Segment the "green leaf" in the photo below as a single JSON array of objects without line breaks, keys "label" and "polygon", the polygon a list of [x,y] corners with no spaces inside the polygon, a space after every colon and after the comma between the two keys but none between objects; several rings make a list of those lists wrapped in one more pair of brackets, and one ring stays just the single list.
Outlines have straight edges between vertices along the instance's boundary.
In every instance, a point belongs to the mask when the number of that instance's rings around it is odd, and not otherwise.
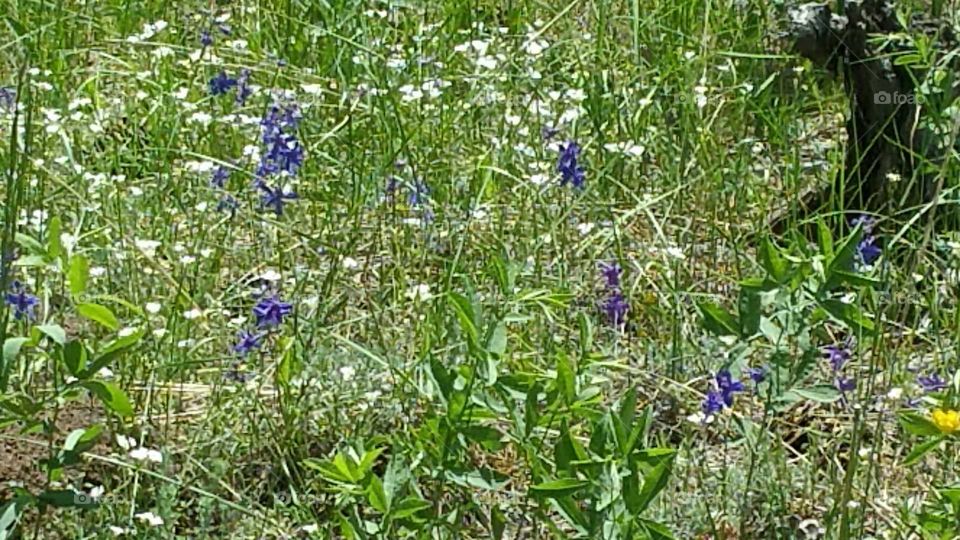
[{"label": "green leaf", "polygon": [[593,348],[593,329],[591,319],[586,313],[582,312],[578,314],[578,321],[580,341],[580,350],[581,358],[585,358],[589,355]]},{"label": "green leaf", "polygon": [[543,390],[539,382],[532,384],[525,397],[524,408],[524,435],[528,437],[536,426],[539,420],[539,414],[538,399],[539,393]]},{"label": "green leaf", "polygon": [[572,404],[576,401],[576,388],[575,373],[568,356],[560,351],[556,356],[556,384],[559,395],[563,398],[565,403]]},{"label": "green leaf", "polygon": [[52,339],[56,343],[61,346],[65,345],[67,339],[65,330],[58,325],[38,325],[33,327]]},{"label": "green leaf", "polygon": [[307,458],[302,461],[303,465],[308,468],[318,471],[321,477],[328,482],[338,484],[349,484],[353,483],[352,479],[349,475],[345,475],[329,461],[312,458]]},{"label": "green leaf", "polygon": [[454,390],[453,386],[454,378],[436,357],[431,357],[430,362],[430,372],[438,389],[445,400],[449,401]]},{"label": "green leaf", "polygon": [[740,325],[735,317],[716,304],[709,302],[702,302],[697,305],[704,318],[703,323],[704,327],[709,331],[719,336],[740,335]]},{"label": "green leaf", "polygon": [[61,239],[62,225],[62,220],[58,217],[54,217],[48,222],[47,235],[47,255],[50,260],[54,261],[59,258],[63,250]]},{"label": "green leaf", "polygon": [[828,280],[832,279],[834,274],[838,271],[851,272],[854,267],[854,263],[856,259],[857,247],[863,236],[862,226],[858,226],[844,241],[826,268],[826,276]]},{"label": "green leaf", "polygon": [[129,417],[133,416],[134,411],[125,393],[113,383],[101,381],[84,381],[79,384],[86,388],[98,397],[108,409],[122,417]]},{"label": "green leaf", "polygon": [[20,257],[19,257],[14,264],[15,267],[45,267],[48,263],[47,259],[41,255],[29,255]]},{"label": "green leaf", "polygon": [[758,291],[745,286],[741,285],[738,301],[738,310],[740,325],[740,335],[746,339],[756,334],[759,330],[761,318],[761,299]]},{"label": "green leaf", "polygon": [[24,344],[30,341],[29,338],[21,337],[13,337],[5,339],[3,346],[3,357],[4,363],[9,364],[16,360]]},{"label": "green leaf", "polygon": [[843,323],[849,328],[854,331],[863,334],[872,334],[875,329],[874,322],[865,316],[855,305],[846,303],[833,299],[820,301],[820,306],[836,320]]},{"label": "green leaf", "polygon": [[834,387],[829,385],[816,385],[816,386],[804,388],[795,388],[785,393],[783,397],[788,400],[808,400],[820,403],[831,403],[837,401],[842,397],[842,393]]},{"label": "green leaf", "polygon": [[14,538],[13,536],[20,518],[20,508],[25,505],[22,500],[13,499],[0,507],[0,540],[10,540]]},{"label": "green leaf", "polygon": [[914,464],[920,460],[925,455],[932,450],[938,447],[944,439],[943,437],[938,437],[922,443],[914,447],[910,453],[905,458],[903,462],[903,466],[909,466]]},{"label": "green leaf", "polygon": [[503,355],[505,353],[507,345],[507,328],[505,322],[500,321],[495,326],[486,346],[486,350],[491,353],[499,355]]},{"label": "green leaf", "polygon": [[358,474],[362,477],[366,475],[374,466],[378,457],[383,453],[386,448],[384,447],[379,447],[368,451],[363,455],[357,467]]},{"label": "green leaf", "polygon": [[389,511],[389,503],[385,494],[382,483],[378,477],[374,475],[371,478],[367,489],[368,499],[372,507],[379,512],[386,515]]},{"label": "green leaf", "polygon": [[450,300],[450,304],[458,318],[461,329],[466,335],[471,346],[476,346],[479,340],[479,332],[475,320],[475,314],[472,304],[468,298],[458,293],[451,292],[448,297]]},{"label": "green leaf", "polygon": [[658,522],[646,519],[639,519],[639,523],[650,540],[673,540],[675,538],[666,526]]},{"label": "green leaf", "polygon": [[74,340],[67,343],[63,349],[62,356],[65,366],[70,374],[76,377],[80,377],[82,371],[86,364],[87,352],[82,342],[78,340]]},{"label": "green leaf", "polygon": [[834,245],[833,236],[831,231],[822,218],[820,218],[817,223],[818,227],[818,242],[820,247],[820,251],[824,258],[829,259],[834,255]]},{"label": "green leaf", "polygon": [[72,431],[66,438],[63,449],[68,452],[73,451],[84,451],[90,447],[99,437],[103,430],[103,426],[98,424],[87,428],[80,428]]},{"label": "green leaf", "polygon": [[432,503],[415,496],[410,496],[401,501],[392,509],[391,516],[395,519],[404,519],[432,507]]},{"label": "green leaf", "polygon": [[68,278],[71,294],[76,298],[85,292],[89,278],[89,264],[86,258],[79,254],[74,254],[71,258],[68,273]]},{"label": "green leaf", "polygon": [[761,243],[759,250],[759,255],[761,264],[771,279],[777,283],[783,284],[788,278],[788,268],[786,260],[782,257],[778,248],[766,237]]},{"label": "green leaf", "polygon": [[137,344],[145,334],[146,330],[142,328],[132,334],[120,337],[110,342],[101,350],[99,355],[83,372],[80,378],[86,378],[91,376],[102,368],[107,366],[112,360],[131,347]]},{"label": "green leaf", "polygon": [[588,481],[571,478],[562,478],[545,482],[530,487],[531,492],[535,495],[550,498],[558,498],[570,495],[580,490],[589,485]]},{"label": "green leaf", "polygon": [[15,241],[32,255],[37,256],[44,256],[46,252],[43,245],[37,240],[30,236],[18,232],[15,236]]},{"label": "green leaf", "polygon": [[491,538],[495,540],[502,540],[506,525],[506,519],[502,512],[498,506],[493,506],[491,509],[489,518]]},{"label": "green leaf", "polygon": [[631,511],[636,515],[640,514],[651,504],[654,499],[667,485],[672,467],[672,459],[660,463],[644,476],[642,487],[638,496],[631,506]]},{"label": "green leaf", "polygon": [[899,415],[899,422],[905,431],[914,435],[923,436],[937,436],[941,434],[940,430],[927,418],[914,412],[907,412]]},{"label": "green leaf", "polygon": [[119,323],[116,317],[110,309],[102,305],[91,303],[82,303],[76,306],[77,313],[81,316],[89,320],[96,322],[109,329],[115,331],[119,328]]}]

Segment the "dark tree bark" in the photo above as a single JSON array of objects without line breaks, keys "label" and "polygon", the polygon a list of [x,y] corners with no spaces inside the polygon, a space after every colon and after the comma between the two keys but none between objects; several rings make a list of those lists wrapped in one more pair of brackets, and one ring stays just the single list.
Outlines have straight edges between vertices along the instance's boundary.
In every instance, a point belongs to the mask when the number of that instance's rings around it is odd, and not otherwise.
[{"label": "dark tree bark", "polygon": [[[848,96],[850,109],[846,126],[848,136],[844,169],[831,185],[816,188],[802,197],[799,217],[824,209],[833,202],[843,211],[866,211],[880,213],[905,208],[929,201],[935,196],[936,186],[923,163],[938,160],[934,138],[923,132],[920,120],[924,110],[918,103],[915,85],[925,75],[894,63],[897,41],[894,35],[918,29],[902,27],[889,0],[844,1],[845,11],[839,15],[823,4],[806,4],[791,10],[791,32],[796,51],[816,64],[841,75]],[[929,25],[938,40],[951,42],[954,38],[947,25]],[[774,216],[771,225],[775,233],[782,233],[788,222],[786,215]]]}]

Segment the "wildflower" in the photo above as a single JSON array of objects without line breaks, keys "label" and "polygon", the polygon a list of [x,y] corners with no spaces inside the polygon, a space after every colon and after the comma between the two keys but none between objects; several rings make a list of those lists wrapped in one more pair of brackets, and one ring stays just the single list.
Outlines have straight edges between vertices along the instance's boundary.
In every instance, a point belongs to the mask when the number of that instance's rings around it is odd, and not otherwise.
[{"label": "wildflower", "polygon": [[960,412],[948,409],[944,410],[939,408],[932,411],[931,416],[932,423],[943,433],[948,435],[960,431]]},{"label": "wildflower", "polygon": [[430,190],[426,183],[422,180],[418,180],[414,183],[408,198],[408,203],[412,206],[419,206],[426,203],[430,195]]},{"label": "wildflower", "polygon": [[236,104],[241,106],[245,105],[246,101],[252,93],[252,90],[249,85],[249,81],[250,73],[249,69],[243,69],[237,79],[237,83]]},{"label": "wildflower", "polygon": [[261,196],[261,202],[264,208],[272,208],[274,212],[277,216],[281,216],[283,212],[284,201],[291,200],[296,200],[299,196],[294,192],[284,192],[282,188],[272,189],[264,183],[259,186],[263,193]]},{"label": "wildflower", "polygon": [[134,519],[135,518],[147,524],[152,527],[162,526],[164,523],[163,519],[151,512],[145,512],[143,513],[139,513],[134,515]]},{"label": "wildflower", "polygon": [[725,403],[721,392],[715,389],[711,389],[707,394],[702,404],[701,408],[704,415],[710,416],[720,412],[724,408]]},{"label": "wildflower", "polygon": [[233,196],[227,194],[222,196],[219,200],[216,207],[216,211],[229,211],[231,215],[235,214],[236,209],[240,206],[238,202]]},{"label": "wildflower", "polygon": [[610,263],[600,263],[600,271],[603,277],[606,281],[607,287],[612,289],[620,287],[620,276],[622,272],[622,268],[615,261]]},{"label": "wildflower", "polygon": [[611,325],[615,326],[619,326],[625,322],[627,312],[629,309],[629,304],[619,290],[614,290],[606,300],[602,303],[601,307]]},{"label": "wildflower", "polygon": [[866,236],[872,234],[874,227],[876,223],[876,219],[868,215],[860,214],[850,220],[849,224],[851,228],[861,227]]},{"label": "wildflower", "polygon": [[254,349],[260,347],[263,335],[245,331],[241,331],[238,335],[238,343],[233,348],[234,352],[242,356],[249,354]]},{"label": "wildflower", "polygon": [[840,371],[846,362],[851,358],[852,354],[850,350],[850,346],[849,341],[840,344],[830,345],[824,348],[823,351],[825,356],[829,361],[834,372]]},{"label": "wildflower", "polygon": [[838,377],[835,382],[836,388],[843,393],[849,392],[855,390],[856,386],[856,381],[852,378],[842,377]]},{"label": "wildflower", "polygon": [[283,317],[292,313],[294,307],[290,304],[282,301],[275,295],[270,297],[264,298],[252,309],[257,322],[257,326],[262,328],[267,327],[279,326],[282,322]]},{"label": "wildflower", "polygon": [[734,397],[736,393],[746,391],[742,382],[738,380],[734,380],[728,369],[722,369],[717,374],[715,378],[717,387],[722,396],[724,404],[728,407],[733,406]]},{"label": "wildflower", "polygon": [[29,294],[19,281],[12,281],[10,291],[5,296],[5,302],[14,308],[14,315],[16,319],[31,319],[35,317],[34,309],[39,304],[39,300],[36,296]]},{"label": "wildflower", "polygon": [[230,175],[230,170],[222,166],[218,166],[213,172],[211,176],[210,185],[214,188],[223,189],[227,180],[229,179]]},{"label": "wildflower", "polygon": [[210,94],[215,96],[227,93],[227,92],[238,84],[237,80],[228,76],[224,71],[222,71],[209,81],[209,88]]},{"label": "wildflower", "polygon": [[919,375],[917,378],[917,382],[925,393],[936,392],[946,388],[947,384],[938,374],[934,373],[930,375]]},{"label": "wildflower", "polygon": [[212,36],[209,30],[205,29],[200,32],[200,42],[203,47],[208,47],[212,45],[214,41]]},{"label": "wildflower", "polygon": [[751,380],[757,385],[763,382],[766,378],[767,372],[767,368],[760,366],[762,367],[750,368],[748,370],[748,375]]},{"label": "wildflower", "polygon": [[583,169],[579,166],[578,162],[580,150],[580,146],[575,141],[568,141],[565,145],[561,145],[560,150],[560,155],[558,161],[557,169],[561,174],[561,185],[571,184],[576,188],[580,189],[584,187],[585,179],[585,174]]},{"label": "wildflower", "polygon": [[868,266],[874,262],[881,254],[882,252],[881,248],[877,246],[875,237],[871,235],[861,240],[857,245],[856,258],[861,264]]},{"label": "wildflower", "polygon": [[16,102],[16,98],[17,94],[16,89],[9,87],[0,87],[0,107],[8,110],[12,110]]}]

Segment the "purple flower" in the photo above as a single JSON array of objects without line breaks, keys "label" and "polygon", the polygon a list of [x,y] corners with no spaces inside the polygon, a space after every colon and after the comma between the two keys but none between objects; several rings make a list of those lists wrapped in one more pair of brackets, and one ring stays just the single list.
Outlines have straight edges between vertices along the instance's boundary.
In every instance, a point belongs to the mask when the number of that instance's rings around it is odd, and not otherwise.
[{"label": "purple flower", "polygon": [[707,393],[705,398],[701,405],[701,409],[704,414],[708,416],[718,413],[725,407],[725,402],[721,392],[715,389],[711,389]]},{"label": "purple flower", "polygon": [[561,174],[561,185],[571,184],[578,189],[583,189],[585,182],[585,174],[583,169],[579,166],[578,162],[580,151],[580,147],[575,141],[568,141],[565,145],[561,145],[560,150],[560,155],[558,161],[557,169]]},{"label": "purple flower", "polygon": [[866,236],[871,234],[876,223],[876,219],[871,216],[864,214],[860,214],[850,219],[849,223],[850,227],[855,228],[861,226]]},{"label": "purple flower", "polygon": [[601,307],[609,323],[614,326],[618,327],[625,322],[627,313],[629,309],[629,304],[619,290],[611,291],[610,296],[602,303]]},{"label": "purple flower", "polygon": [[946,383],[938,374],[934,373],[929,375],[919,375],[917,378],[917,382],[921,387],[925,393],[937,392],[947,387]]},{"label": "purple flower", "polygon": [[33,319],[35,315],[35,307],[39,304],[39,300],[36,296],[29,294],[19,281],[13,281],[10,287],[10,291],[5,296],[5,303],[14,308],[14,315],[16,319]]},{"label": "purple flower", "polygon": [[263,334],[257,334],[246,331],[241,331],[238,335],[238,343],[233,348],[234,352],[242,356],[249,354],[252,350],[260,347]]},{"label": "purple flower", "polygon": [[200,31],[200,42],[203,47],[208,47],[212,45],[214,41],[208,29],[205,29]]},{"label": "purple flower", "polygon": [[281,301],[277,295],[274,295],[260,300],[252,310],[256,318],[258,328],[265,328],[279,326],[282,322],[283,317],[292,313],[293,307],[291,304]]},{"label": "purple flower", "polygon": [[282,108],[274,103],[261,121],[263,151],[260,163],[256,174],[259,179],[264,179],[268,176],[282,172],[292,175],[296,175],[304,160],[304,152],[294,132],[299,122],[300,115],[298,109],[294,106],[287,106]]},{"label": "purple flower", "polygon": [[426,183],[422,180],[418,180],[414,183],[408,198],[408,203],[412,206],[419,206],[426,203],[430,195],[430,190]]},{"label": "purple flower", "polygon": [[16,102],[17,93],[15,89],[11,87],[0,87],[0,107],[8,110],[12,110]]},{"label": "purple flower", "polygon": [[261,203],[264,208],[272,208],[274,212],[277,216],[282,216],[285,201],[292,200],[296,200],[299,196],[294,192],[284,192],[280,187],[273,189],[264,183],[258,187],[262,192],[261,199]]},{"label": "purple flower", "polygon": [[237,85],[237,80],[228,76],[224,71],[222,71],[209,81],[209,90],[210,94],[215,96],[227,93],[231,89]]},{"label": "purple flower", "polygon": [[767,368],[760,366],[762,367],[748,368],[748,374],[750,378],[754,383],[758,385],[763,382],[766,378],[767,372]]},{"label": "purple flower", "polygon": [[220,165],[212,173],[210,181],[210,186],[219,189],[223,189],[227,180],[229,179],[231,173],[229,169]]},{"label": "purple flower", "polygon": [[612,289],[616,289],[620,287],[620,276],[622,272],[622,268],[616,262],[606,263],[600,262],[600,270],[601,274],[605,280],[608,288]]},{"label": "purple flower", "polygon": [[882,253],[882,250],[876,244],[876,238],[871,235],[862,239],[857,246],[856,259],[861,263],[868,266],[874,262]]},{"label": "purple flower", "polygon": [[843,393],[849,392],[855,390],[856,386],[856,382],[854,378],[838,377],[835,382],[835,387]]},{"label": "purple flower", "polygon": [[850,350],[850,346],[849,341],[843,343],[824,347],[823,351],[825,356],[829,361],[834,372],[840,371],[846,362],[850,359],[852,354]]},{"label": "purple flower", "polygon": [[728,369],[722,369],[717,374],[715,378],[717,387],[721,393],[725,405],[729,407],[733,404],[735,394],[738,392],[743,392],[745,388],[742,382],[738,380],[734,380]]},{"label": "purple flower", "polygon": [[236,104],[242,106],[246,104],[246,100],[251,96],[252,90],[249,85],[250,71],[249,69],[243,69],[237,79],[237,83]]}]

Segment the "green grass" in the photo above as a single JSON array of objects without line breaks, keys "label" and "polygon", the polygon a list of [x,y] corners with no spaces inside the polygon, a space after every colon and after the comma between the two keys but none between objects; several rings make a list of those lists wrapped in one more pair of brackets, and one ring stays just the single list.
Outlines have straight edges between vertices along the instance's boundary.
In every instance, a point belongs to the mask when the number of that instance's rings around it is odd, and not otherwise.
[{"label": "green grass", "polygon": [[[4,249],[20,256],[1,281],[19,280],[40,299],[35,321],[20,320],[5,306],[2,338],[28,337],[34,324],[58,325],[94,352],[116,337],[143,330],[143,338],[109,363],[109,379],[130,399],[132,416],[100,404],[90,391],[69,391],[66,346],[35,338],[0,369],[0,462],[32,463],[0,470],[33,492],[104,487],[103,504],[91,509],[22,507],[22,538],[111,538],[110,525],[138,538],[298,537],[491,538],[501,511],[509,538],[577,538],[569,513],[529,488],[560,477],[578,477],[614,499],[605,518],[622,525],[626,462],[649,480],[661,459],[649,451],[638,466],[597,433],[610,406],[645,417],[642,448],[673,448],[669,480],[630,528],[596,527],[578,537],[660,538],[649,523],[660,522],[677,538],[804,538],[799,526],[822,527],[830,538],[913,538],[937,489],[957,483],[956,445],[943,444],[910,468],[902,463],[921,438],[900,428],[896,413],[920,395],[915,375],[939,372],[950,384],[942,405],[956,401],[959,243],[907,215],[881,221],[886,253],[869,273],[878,283],[844,288],[877,328],[875,337],[862,336],[846,371],[859,384],[844,401],[800,399],[786,407],[748,391],[709,425],[693,420],[718,368],[809,363],[803,387],[835,382],[817,349],[850,333],[850,322],[824,315],[801,290],[764,299],[764,317],[797,332],[779,343],[716,336],[705,330],[700,305],[707,301],[734,309],[742,280],[764,273],[758,248],[770,209],[790,205],[805,186],[829,182],[844,167],[843,85],[791,55],[778,40],[785,9],[768,2],[573,1],[305,2],[8,2],[0,26],[0,85],[18,88],[19,113],[0,110]],[[303,114],[295,133],[305,150],[304,166],[286,182],[298,195],[279,216],[262,208],[254,183],[262,117],[272,101],[271,88],[299,104]],[[232,350],[265,282],[295,309],[253,354],[241,359]],[[623,267],[622,291],[630,306],[624,327],[609,326],[599,306],[606,294],[597,265],[615,260]],[[38,460],[58,454],[71,430],[102,423],[104,431],[63,474],[43,471]],[[559,142],[579,142],[586,189],[562,186],[556,168]],[[207,83],[222,70],[234,77],[248,68],[254,92],[242,106],[229,94],[211,97]],[[793,260],[822,268],[823,254],[789,237],[777,241]],[[120,433],[162,453],[161,463],[135,459],[115,441]],[[82,256],[92,268],[84,290],[71,290],[73,256]],[[105,325],[77,311],[83,302],[106,306],[119,322]],[[370,468],[351,481],[334,467],[369,453]],[[54,217],[67,235],[59,254],[50,253]],[[209,184],[216,165],[232,171],[222,191]],[[593,465],[560,466],[595,449],[589,437],[599,440]],[[940,171],[952,183],[960,168],[954,152]],[[160,19],[168,25],[150,37],[127,40]],[[235,213],[215,209],[225,191],[238,201]],[[397,491],[385,512],[375,484]],[[231,35],[219,32],[213,18],[227,16]],[[160,526],[135,516],[145,511],[163,518]],[[200,54],[204,28],[215,41]],[[16,495],[3,483],[0,498]]]}]

